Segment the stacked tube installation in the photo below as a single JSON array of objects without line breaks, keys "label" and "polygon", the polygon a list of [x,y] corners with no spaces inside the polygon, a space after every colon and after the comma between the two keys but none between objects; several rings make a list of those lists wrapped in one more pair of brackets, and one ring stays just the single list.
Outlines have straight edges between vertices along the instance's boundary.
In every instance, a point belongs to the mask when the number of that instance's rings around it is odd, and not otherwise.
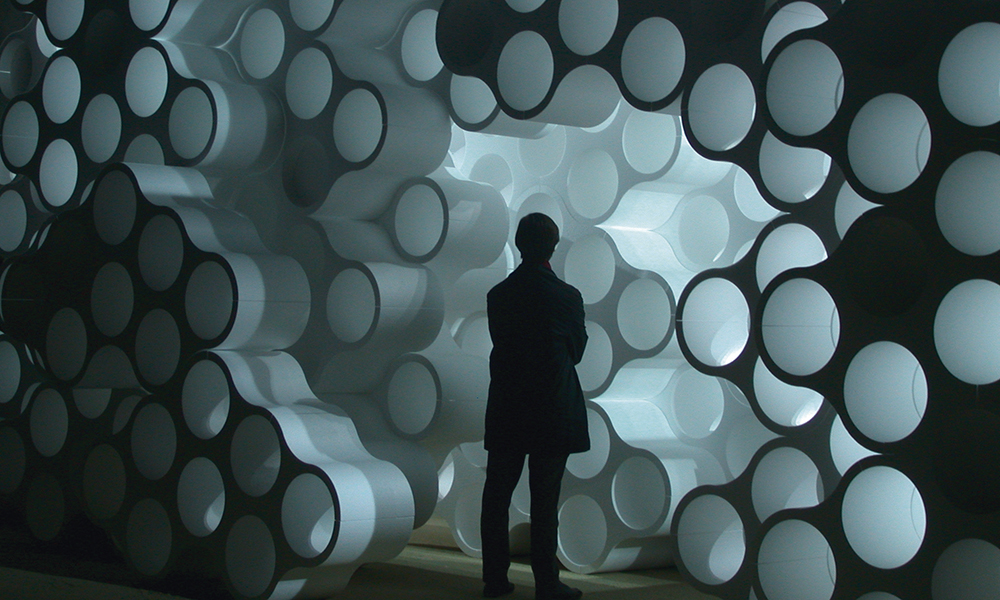
[{"label": "stacked tube installation", "polygon": [[[675,563],[699,589],[726,598],[885,600],[918,597],[946,600],[993,596],[1000,588],[1000,498],[995,453],[1000,424],[993,401],[1000,359],[989,337],[1000,317],[994,218],[1000,160],[991,138],[1000,120],[1000,11],[989,3],[936,1],[742,0],[702,3],[613,0],[65,1],[11,0],[2,21],[0,151],[0,498],[42,539],[53,539],[76,512],[104,527],[136,571],[153,578],[188,569],[223,579],[240,598],[321,598],[343,586],[361,563],[393,557],[434,513],[448,522],[459,548],[477,555],[479,506],[486,456],[481,443],[490,349],[484,294],[517,264],[511,228],[527,212],[548,212],[564,232],[552,267],[584,294],[590,343],[579,369],[589,406],[593,450],[570,458],[561,506],[560,560],[571,570],[593,572]],[[511,536],[524,546],[528,489],[520,487],[511,508]]]}]

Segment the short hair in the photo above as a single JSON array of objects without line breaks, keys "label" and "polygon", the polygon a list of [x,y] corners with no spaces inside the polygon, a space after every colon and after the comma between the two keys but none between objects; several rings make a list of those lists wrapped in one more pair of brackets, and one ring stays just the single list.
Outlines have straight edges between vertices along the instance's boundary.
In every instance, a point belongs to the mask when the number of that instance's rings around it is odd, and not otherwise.
[{"label": "short hair", "polygon": [[539,213],[531,213],[520,219],[515,235],[515,245],[521,253],[522,260],[533,262],[543,262],[550,259],[559,240],[559,229],[555,222],[545,214]]}]

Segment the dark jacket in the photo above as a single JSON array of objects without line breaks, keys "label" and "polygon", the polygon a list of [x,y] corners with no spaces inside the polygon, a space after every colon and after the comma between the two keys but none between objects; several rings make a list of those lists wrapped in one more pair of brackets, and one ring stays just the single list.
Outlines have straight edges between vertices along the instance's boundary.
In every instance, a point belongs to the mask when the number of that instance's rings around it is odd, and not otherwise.
[{"label": "dark jacket", "polygon": [[587,340],[584,308],[581,294],[576,288],[562,281],[545,265],[524,263],[487,294],[488,323],[493,346],[490,358],[491,378],[486,416],[485,446],[487,450],[507,450],[531,453],[573,453],[587,451],[590,446],[586,405],[575,366],[581,360]]}]

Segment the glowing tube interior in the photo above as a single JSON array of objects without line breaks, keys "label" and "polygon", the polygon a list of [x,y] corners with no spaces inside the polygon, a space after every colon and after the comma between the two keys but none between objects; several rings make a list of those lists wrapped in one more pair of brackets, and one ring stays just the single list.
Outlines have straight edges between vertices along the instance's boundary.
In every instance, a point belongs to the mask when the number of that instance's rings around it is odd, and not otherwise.
[{"label": "glowing tube interior", "polygon": [[83,148],[88,158],[97,163],[104,163],[111,159],[121,142],[122,120],[120,108],[114,98],[107,94],[101,94],[94,97],[85,108],[81,129]]},{"label": "glowing tube interior", "polygon": [[231,399],[228,378],[215,361],[203,360],[191,367],[185,378],[181,395],[182,408],[186,424],[192,433],[202,439],[211,439],[221,431],[228,419]]},{"label": "glowing tube interior", "polygon": [[63,308],[56,313],[50,322],[46,336],[46,356],[49,369],[59,378],[63,380],[71,380],[79,374],[84,365],[88,355],[88,338],[86,325],[78,312],[71,308]]},{"label": "glowing tube interior", "polygon": [[817,413],[825,400],[822,395],[808,388],[787,384],[776,377],[766,366],[762,360],[758,359],[753,376],[753,385],[757,402],[765,414],[776,423],[788,427],[795,427],[809,422]]},{"label": "glowing tube interior", "polygon": [[220,336],[233,318],[235,293],[234,285],[229,272],[216,261],[205,261],[196,267],[188,280],[185,292],[185,311],[189,325],[194,333],[203,340],[213,340]]},{"label": "glowing tube interior", "polygon": [[923,368],[911,352],[899,344],[884,341],[872,343],[864,348],[852,359],[844,381],[844,398],[848,416],[861,433],[873,440],[886,443],[902,440],[913,432],[922,421],[928,402],[928,383]]},{"label": "glowing tube interior", "polygon": [[800,40],[783,49],[772,65],[767,75],[766,94],[768,108],[777,125],[786,132],[798,136],[807,136],[818,132],[830,123],[838,111],[843,97],[843,68],[836,54],[824,43],[813,40]]},{"label": "glowing tube interior", "polygon": [[772,17],[765,28],[761,45],[762,61],[766,61],[771,52],[780,41],[792,33],[817,26],[827,21],[827,17],[821,8],[810,2],[792,2],[780,8]]},{"label": "glowing tube interior", "polygon": [[1000,325],[1000,285],[988,280],[972,279],[955,286],[944,298],[938,308],[934,322],[934,341],[937,352],[948,371],[961,380],[976,385],[983,385],[1000,380],[1000,348],[994,342],[991,332]]},{"label": "glowing tube interior", "polygon": [[0,250],[7,252],[13,252],[23,243],[27,230],[28,220],[27,207],[20,193],[13,189],[9,189],[0,194],[0,222],[4,222],[4,227],[0,232]]},{"label": "glowing tube interior", "polygon": [[590,56],[602,50],[610,40],[618,24],[619,4],[618,0],[566,0],[560,4],[558,20],[561,37],[570,50],[581,56]]},{"label": "glowing tube interior", "polygon": [[845,534],[852,549],[867,563],[880,569],[891,569],[899,567],[910,561],[922,546],[926,529],[926,510],[920,493],[909,478],[895,469],[884,466],[875,466],[858,473],[848,484],[843,500],[841,514]]},{"label": "glowing tube interior", "polygon": [[832,597],[837,575],[836,563],[829,543],[823,534],[810,523],[794,519],[779,522],[766,533],[760,544],[757,565],[760,584],[768,600],[828,600]]},{"label": "glowing tube interior", "polygon": [[164,55],[153,47],[145,47],[137,51],[130,61],[125,78],[125,90],[126,100],[133,113],[140,117],[149,117],[158,111],[165,100],[169,79],[168,67]]},{"label": "glowing tube interior", "polygon": [[726,279],[711,278],[698,283],[690,292],[684,306],[684,310],[679,326],[683,332],[685,342],[695,358],[706,365],[721,366],[731,363],[742,353],[749,340],[749,307],[742,293],[736,285]]},{"label": "glowing tube interior", "polygon": [[212,102],[206,92],[199,87],[191,86],[180,92],[171,105],[168,128],[171,146],[181,158],[191,160],[205,152],[211,139],[213,130],[219,125]]},{"label": "glowing tube interior", "polygon": [[226,536],[225,549],[225,562],[228,579],[235,590],[246,597],[260,596],[270,584],[275,572],[276,552],[273,537],[268,527],[258,516],[246,515],[237,520]]},{"label": "glowing tube interior", "polygon": [[[184,243],[180,227],[174,218],[164,215],[157,215],[147,222],[140,236],[137,254],[140,272],[145,283],[155,291],[164,291],[173,285],[179,276],[184,257]],[[114,205],[108,207],[109,211]],[[118,189],[117,184],[114,189]]]},{"label": "glowing tube interior", "polygon": [[39,138],[39,123],[37,114],[33,106],[24,100],[12,103],[5,114],[2,131],[2,145],[4,156],[9,164],[15,168],[24,167],[34,156],[37,149]]},{"label": "glowing tube interior", "polygon": [[639,531],[649,528],[661,517],[668,506],[669,482],[661,468],[651,460],[642,456],[632,456],[621,463],[615,472],[612,482],[612,504],[620,520],[632,529]]},{"label": "glowing tube interior", "polygon": [[177,485],[177,494],[178,510],[181,521],[190,533],[198,537],[204,537],[214,532],[220,524],[225,510],[226,501],[225,486],[220,471],[213,461],[204,457],[196,457],[186,465],[180,475]]},{"label": "glowing tube interior", "polygon": [[780,510],[816,506],[822,499],[822,487],[818,469],[812,460],[800,450],[789,447],[779,447],[768,452],[759,462],[754,472],[751,487],[753,504],[759,520],[763,521]]},{"label": "glowing tube interior", "polygon": [[602,508],[592,497],[585,495],[578,495],[570,498],[563,503],[559,511],[560,522],[575,523],[575,527],[561,527],[559,531],[559,548],[561,557],[574,565],[589,565],[598,561],[606,546],[608,531],[607,518]]},{"label": "glowing tube interior", "polygon": [[942,55],[939,69],[938,82],[941,97],[950,113],[964,123],[974,126],[988,126],[1000,121],[1000,66],[994,58],[1000,54],[1000,24],[992,22],[981,22],[969,26],[953,38]]},{"label": "glowing tube interior", "polygon": [[359,88],[347,93],[338,105],[335,114],[333,127],[335,144],[338,151],[348,161],[358,163],[364,161],[373,155],[382,139],[385,126],[381,105],[375,95],[369,89]]},{"label": "glowing tube interior", "polygon": [[312,558],[324,551],[333,542],[334,522],[336,517],[333,497],[328,486],[322,479],[310,473],[305,473],[296,477],[285,490],[281,507],[281,520],[285,538],[296,553],[305,558]]},{"label": "glowing tube interior", "polygon": [[827,258],[826,248],[817,234],[803,224],[789,223],[773,229],[763,241],[758,252],[756,268],[756,276],[759,289],[763,290],[778,275],[793,268],[811,266],[819,263]]},{"label": "glowing tube interior", "polygon": [[688,504],[678,518],[676,532],[679,555],[687,571],[700,582],[711,585],[723,583],[732,579],[742,567],[746,552],[746,542],[742,519],[733,506],[722,497],[710,494],[702,494]]},{"label": "glowing tube interior", "polygon": [[43,153],[39,170],[39,188],[45,200],[52,205],[57,207],[66,205],[72,198],[77,187],[79,171],[79,164],[76,151],[68,140],[58,139],[49,144]]},{"label": "glowing tube interior", "polygon": [[686,62],[686,50],[682,35],[677,27],[667,19],[660,17],[651,17],[641,22],[628,34],[621,53],[621,71],[625,88],[639,100],[645,102],[657,102],[667,97],[677,86],[683,73]]},{"label": "glowing tube interior", "polygon": [[315,118],[325,109],[331,98],[334,74],[329,58],[319,49],[309,47],[302,50],[291,61],[286,72],[285,95],[289,108],[296,117],[305,120]]},{"label": "glowing tube interior", "polygon": [[712,66],[702,73],[694,83],[688,95],[688,122],[695,139],[710,150],[723,151],[732,149],[742,141],[750,130],[755,118],[757,106],[755,88],[749,77],[737,66],[726,63]]},{"label": "glowing tube interior", "polygon": [[976,151],[963,156],[950,165],[941,178],[936,194],[935,211],[937,220],[942,232],[951,245],[963,252],[975,256],[985,256],[1000,251],[1000,237],[996,225],[1000,220],[1000,209],[996,201],[996,190],[1000,188],[1000,155],[984,151]]},{"label": "glowing tube interior", "polygon": [[497,83],[500,95],[511,108],[518,111],[527,111],[536,107],[544,100],[553,84],[554,62],[552,51],[544,37],[533,31],[521,31],[513,36],[504,47],[497,64]]},{"label": "glowing tube interior", "polygon": [[981,539],[970,538],[957,541],[947,548],[939,557],[933,571],[931,593],[934,600],[988,600],[993,591],[1000,588],[1000,550],[993,544]]},{"label": "glowing tube interior", "polygon": [[905,189],[921,175],[928,160],[931,147],[931,134],[927,118],[918,104],[902,94],[889,93],[876,97],[864,105],[855,117],[848,135],[848,157],[851,168],[863,185],[876,192],[891,193]]},{"label": "glowing tube interior", "polygon": [[281,18],[272,10],[264,8],[253,13],[244,24],[239,46],[239,56],[244,68],[250,76],[256,79],[263,79],[268,77],[276,71],[284,55],[285,45],[285,32]]},{"label": "glowing tube interior", "polygon": [[64,123],[70,119],[76,111],[80,103],[82,87],[80,71],[73,59],[66,55],[62,55],[49,63],[42,82],[42,104],[46,113],[53,123],[60,124]]},{"label": "glowing tube interior", "polygon": [[791,375],[808,375],[820,370],[832,357],[839,341],[840,331],[840,319],[836,305],[829,293],[819,284],[812,280],[799,278],[786,281],[780,285],[767,300],[762,317],[762,334],[765,350],[778,367]]},{"label": "glowing tube interior", "polygon": [[812,199],[825,182],[832,164],[831,158],[823,152],[812,148],[791,146],[780,141],[768,131],[760,147],[759,162],[761,177],[766,188],[779,200],[789,203],[800,203]]},{"label": "glowing tube interior", "polygon": [[443,69],[443,63],[438,52],[435,39],[438,15],[436,10],[426,9],[418,12],[409,20],[403,32],[401,53],[404,68],[409,76],[418,81],[429,81],[438,75]]},{"label": "glowing tube interior", "polygon": [[250,496],[258,497],[269,491],[275,483],[281,464],[281,449],[278,436],[272,424],[261,415],[251,415],[243,420],[238,426],[233,436],[230,457],[234,478],[241,489]]}]

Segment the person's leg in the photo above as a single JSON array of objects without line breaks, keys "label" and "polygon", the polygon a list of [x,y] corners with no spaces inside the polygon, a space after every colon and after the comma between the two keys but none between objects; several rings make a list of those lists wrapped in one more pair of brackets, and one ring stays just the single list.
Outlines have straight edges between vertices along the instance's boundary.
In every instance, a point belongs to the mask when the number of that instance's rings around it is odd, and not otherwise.
[{"label": "person's leg", "polygon": [[481,525],[481,534],[483,557],[483,567],[484,595],[488,597],[497,597],[513,590],[507,576],[510,565],[509,510],[512,495],[522,473],[525,457],[524,453],[512,453],[493,450],[488,453],[485,487],[483,491]]},{"label": "person's leg", "polygon": [[532,454],[529,459],[529,478],[531,497],[531,530],[532,568],[535,581],[537,598],[579,598],[579,591],[570,589],[559,582],[559,571],[556,555],[558,540],[558,504],[562,481],[568,456],[564,455],[556,455]]}]

